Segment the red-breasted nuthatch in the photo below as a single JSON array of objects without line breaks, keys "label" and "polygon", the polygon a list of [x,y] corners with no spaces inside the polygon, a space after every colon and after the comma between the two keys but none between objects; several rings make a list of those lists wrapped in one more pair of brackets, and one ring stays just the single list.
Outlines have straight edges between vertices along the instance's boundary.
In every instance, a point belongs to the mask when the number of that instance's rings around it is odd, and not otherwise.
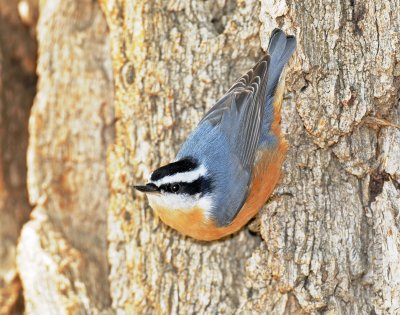
[{"label": "red-breasted nuthatch", "polygon": [[286,35],[281,29],[275,29],[271,35],[267,54],[250,70],[239,79],[206,114],[181,148],[174,162],[159,168],[152,173],[148,183],[143,186],[133,186],[138,190],[147,194],[151,206],[163,222],[184,234],[200,240],[215,240],[237,231],[255,215],[267,200],[280,178],[282,165],[287,151],[287,144],[281,133],[280,126],[280,112],[284,88],[284,68],[296,47],[295,37]]}]

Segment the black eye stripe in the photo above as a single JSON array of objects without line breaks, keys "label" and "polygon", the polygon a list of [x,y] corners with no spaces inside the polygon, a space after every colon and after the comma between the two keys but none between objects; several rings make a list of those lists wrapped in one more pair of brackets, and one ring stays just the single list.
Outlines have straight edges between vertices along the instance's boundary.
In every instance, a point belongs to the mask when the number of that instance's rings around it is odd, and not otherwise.
[{"label": "black eye stripe", "polygon": [[[199,194],[203,195],[212,192],[213,187],[211,179],[203,177],[201,177],[196,180],[190,183],[183,182],[161,185],[160,188],[165,191],[170,193],[183,194],[194,195]],[[175,185],[179,185],[179,189],[180,190],[174,191],[173,186]]]}]

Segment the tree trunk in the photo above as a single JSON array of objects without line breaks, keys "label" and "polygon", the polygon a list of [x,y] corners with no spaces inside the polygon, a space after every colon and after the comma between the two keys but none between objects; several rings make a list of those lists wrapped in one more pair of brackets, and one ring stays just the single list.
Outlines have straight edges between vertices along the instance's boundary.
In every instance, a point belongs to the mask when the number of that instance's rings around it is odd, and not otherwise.
[{"label": "tree trunk", "polygon": [[8,314],[12,312],[21,312],[22,303],[17,303],[21,287],[16,267],[16,250],[17,240],[23,223],[27,221],[31,209],[29,205],[26,187],[26,153],[28,142],[28,121],[30,110],[35,92],[36,78],[35,72],[36,54],[36,44],[34,36],[35,12],[35,6],[31,2],[30,11],[18,12],[18,1],[0,0],[0,314]]},{"label": "tree trunk", "polygon": [[[31,134],[28,157],[28,184],[30,200],[35,206],[33,218],[23,229],[18,254],[18,262],[29,314],[42,314],[47,309],[55,313],[184,314],[395,314],[400,308],[400,110],[399,106],[400,44],[400,1],[394,1],[297,1],[289,0],[153,1],[100,0],[106,21],[95,1],[66,0],[58,2],[41,1],[39,25],[39,87],[29,126]],[[131,196],[130,184],[144,181],[153,169],[172,160],[181,144],[215,100],[245,71],[255,63],[267,46],[270,32],[277,26],[298,37],[298,48],[287,69],[286,99],[283,105],[282,127],[290,146],[282,180],[273,197],[261,211],[253,224],[253,233],[247,227],[232,237],[217,242],[205,243],[186,238],[164,225],[155,215],[142,195]],[[112,93],[111,58],[114,76],[115,100]],[[115,112],[115,140],[113,136],[113,101]]]},{"label": "tree trunk", "polygon": [[[141,313],[252,313],[334,312],[346,314],[393,313],[398,306],[399,257],[396,220],[400,205],[396,182],[399,178],[399,130],[379,123],[378,117],[394,123],[399,117],[396,54],[399,50],[399,3],[369,1],[361,3],[278,1],[260,1],[227,1],[151,1],[101,1],[111,30],[116,87],[117,141],[109,155],[108,168],[111,184],[111,200],[108,215],[109,258],[113,256],[110,279],[114,309]],[[288,69],[287,94],[290,98],[283,106],[283,127],[291,147],[284,168],[284,177],[274,199],[259,213],[261,239],[244,230],[232,238],[209,244],[200,243],[181,236],[169,229],[156,218],[141,195],[135,195],[132,203],[128,182],[142,182],[154,168],[170,161],[183,141],[204,113],[232,82],[261,56],[260,46],[266,48],[270,32],[277,25],[298,37],[298,50]]]},{"label": "tree trunk", "polygon": [[106,210],[109,197],[106,176],[106,148],[113,140],[113,96],[112,73],[106,22],[97,3],[91,0],[77,1],[73,0],[57,1],[40,1],[40,15],[38,25],[39,58],[37,71],[39,75],[38,90],[31,115],[29,128],[30,136],[28,154],[28,186],[30,202],[34,207],[31,221],[24,226],[18,249],[18,265],[23,285],[27,314],[69,314],[106,313],[110,311],[106,232]]}]

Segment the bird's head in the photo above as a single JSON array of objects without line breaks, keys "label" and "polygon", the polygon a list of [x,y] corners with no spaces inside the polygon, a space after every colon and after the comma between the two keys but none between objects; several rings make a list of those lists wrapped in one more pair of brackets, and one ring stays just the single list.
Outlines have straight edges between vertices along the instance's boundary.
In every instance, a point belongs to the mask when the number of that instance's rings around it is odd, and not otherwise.
[{"label": "bird's head", "polygon": [[133,186],[137,190],[146,193],[151,207],[156,210],[189,212],[194,209],[202,209],[206,214],[210,212],[213,206],[212,198],[213,188],[213,181],[205,166],[194,159],[190,158],[184,158],[175,162],[166,165],[159,168],[152,173],[147,184],[140,186]]}]

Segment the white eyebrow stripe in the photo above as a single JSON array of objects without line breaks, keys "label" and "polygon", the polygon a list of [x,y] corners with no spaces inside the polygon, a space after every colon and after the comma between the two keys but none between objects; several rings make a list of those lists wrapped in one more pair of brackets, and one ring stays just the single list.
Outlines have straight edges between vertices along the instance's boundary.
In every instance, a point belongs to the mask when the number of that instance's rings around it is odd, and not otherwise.
[{"label": "white eyebrow stripe", "polygon": [[166,176],[156,181],[149,181],[152,183],[158,186],[168,183],[173,183],[180,182],[191,183],[193,182],[202,176],[206,175],[207,171],[203,164],[201,166],[191,171],[179,173],[172,175]]}]

